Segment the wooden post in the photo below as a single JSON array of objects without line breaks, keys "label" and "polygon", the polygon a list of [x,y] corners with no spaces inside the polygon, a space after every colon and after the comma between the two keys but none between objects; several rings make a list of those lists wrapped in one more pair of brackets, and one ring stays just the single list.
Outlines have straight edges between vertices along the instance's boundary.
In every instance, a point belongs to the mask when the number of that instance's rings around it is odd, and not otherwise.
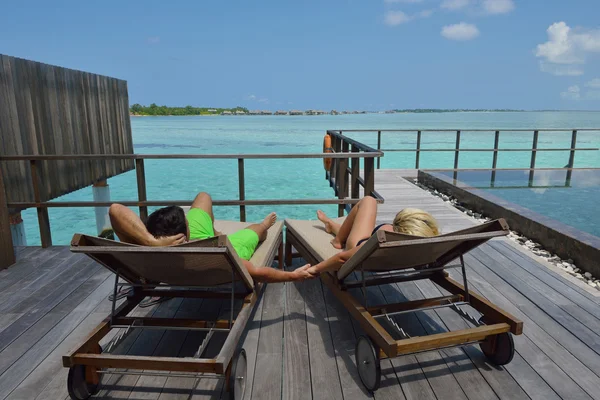
[{"label": "wooden post", "polygon": [[[241,201],[245,200],[245,180],[244,159],[242,158],[238,158],[238,171],[239,193],[239,200]],[[240,222],[246,222],[246,209],[245,205],[240,205]]]},{"label": "wooden post", "polygon": [[1,164],[0,162],[0,269],[4,269],[7,268],[16,262],[9,221],[9,217],[6,194],[4,186]]},{"label": "wooden post", "polygon": [[493,157],[492,170],[491,183],[491,187],[494,187],[495,183],[496,173],[498,154],[499,138],[500,131],[495,131],[494,148]]},{"label": "wooden post", "polygon": [[454,168],[454,180],[458,179],[457,178],[457,173],[459,158],[460,140],[460,136],[461,132],[459,129],[456,133],[456,142],[455,149]]},{"label": "wooden post", "polygon": [[566,182],[566,186],[570,186],[570,184],[572,173],[572,168],[574,168],[574,161],[576,144],[577,136],[577,130],[573,130],[572,132],[572,136],[568,166],[569,170],[567,172]]},{"label": "wooden post", "polygon": [[533,137],[532,149],[530,167],[529,179],[529,183],[528,186],[532,188],[534,176],[534,171],[536,160],[537,150],[539,131],[535,129]]},{"label": "wooden post", "polygon": [[420,156],[421,140],[421,133],[420,129],[417,133],[416,155],[415,169],[419,169]]},{"label": "wooden post", "polygon": [[[377,150],[380,151],[381,149],[381,131],[378,131],[377,144]],[[381,157],[377,158],[377,169],[380,169],[380,163]]]},{"label": "wooden post", "polygon": [[364,159],[364,193],[363,195],[364,197],[372,195],[372,193],[374,190],[374,158],[370,157]]},{"label": "wooden post", "polygon": [[[338,199],[345,199],[348,195],[348,171],[347,173],[348,165],[348,158],[339,159],[338,170],[337,178],[336,183],[338,191]],[[345,204],[338,204],[338,216],[340,217],[344,216]],[[342,145],[342,153],[348,154],[349,149],[349,144],[343,140]]]},{"label": "wooden post", "polygon": [[[136,172],[138,193],[138,201],[147,201],[146,185],[144,163],[144,159],[139,159],[135,159],[136,168]],[[145,224],[148,217],[148,210],[147,206],[140,206],[139,209],[140,218]]]},{"label": "wooden post", "polygon": [[[360,172],[360,158],[352,158],[351,163],[351,199],[358,199],[360,195],[360,187],[358,179]],[[358,147],[352,145],[351,150],[354,153],[358,153],[359,151]]]},{"label": "wooden post", "polygon": [[[46,247],[52,246],[52,242],[49,217],[47,208],[40,206],[36,206],[37,211],[41,242],[43,248],[48,248]],[[34,193],[34,198],[36,203],[41,203],[41,197],[39,189],[39,185],[38,168],[36,160],[30,160],[31,175]]]}]

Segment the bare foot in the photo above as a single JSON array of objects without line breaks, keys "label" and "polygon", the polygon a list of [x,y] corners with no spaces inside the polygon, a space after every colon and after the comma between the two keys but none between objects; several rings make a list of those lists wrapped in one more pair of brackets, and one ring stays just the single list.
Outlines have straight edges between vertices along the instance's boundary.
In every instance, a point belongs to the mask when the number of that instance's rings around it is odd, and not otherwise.
[{"label": "bare foot", "polygon": [[[330,218],[323,212],[320,210],[317,211],[317,216],[320,221],[324,223],[326,232],[330,234],[333,234],[331,226],[332,222]],[[336,236],[333,240],[332,238],[331,243],[334,248],[338,249],[342,249],[343,247],[342,242],[341,244],[338,240]]]},{"label": "bare foot", "polygon": [[317,216],[320,221],[325,225],[325,229],[327,233],[332,233],[331,223],[332,223],[331,219],[323,212],[320,210],[317,211]]},{"label": "bare foot", "polygon": [[336,238],[332,239],[330,243],[331,243],[334,248],[338,249],[342,249],[343,247],[341,243],[337,240],[337,236]]},{"label": "bare foot", "polygon": [[261,224],[267,229],[268,229],[274,225],[277,219],[277,216],[275,212],[271,212],[271,213],[267,215],[264,219]]}]

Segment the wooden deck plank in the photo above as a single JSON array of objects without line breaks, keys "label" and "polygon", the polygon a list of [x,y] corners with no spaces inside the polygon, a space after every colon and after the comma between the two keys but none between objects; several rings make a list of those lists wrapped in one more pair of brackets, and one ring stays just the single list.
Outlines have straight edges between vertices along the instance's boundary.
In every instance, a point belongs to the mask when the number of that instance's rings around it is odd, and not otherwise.
[{"label": "wooden deck plank", "polygon": [[309,354],[311,374],[312,393],[313,399],[343,399],[343,395],[339,377],[338,368],[329,320],[329,317],[323,295],[323,288],[320,280],[311,280],[303,282],[303,289],[302,293],[305,299],[306,309],[308,343],[310,343]]},{"label": "wooden deck plank", "polygon": [[540,279],[542,279],[549,284],[556,285],[560,288],[561,292],[566,291],[570,292],[574,291],[579,294],[572,298],[579,303],[580,296],[584,296],[587,301],[582,304],[589,304],[590,301],[596,308],[600,303],[600,291],[592,288],[588,288],[586,284],[576,278],[565,272],[560,273],[550,268],[540,268],[540,258],[530,252],[526,253],[522,248],[515,243],[508,240],[503,240],[492,243],[506,256],[514,260],[521,265],[521,263],[527,264],[522,267],[533,267],[536,275],[540,275]]},{"label": "wooden deck plank", "polygon": [[241,347],[246,351],[247,361],[247,379],[245,391],[244,400],[250,400],[252,396],[253,388],[254,375],[256,364],[260,330],[262,320],[262,316],[264,293],[264,288],[259,295],[255,309],[251,315],[246,331],[240,340]]},{"label": "wooden deck plank", "polygon": [[[451,348],[439,351],[440,355],[447,365],[467,397],[470,399],[498,399],[498,397],[475,365],[464,352],[461,348]],[[447,325],[446,318],[442,320],[441,315],[435,311],[415,312],[416,319],[418,319],[422,327],[423,334],[432,334],[441,333],[450,330],[460,330]],[[394,285],[388,285],[390,290],[399,290],[403,297],[402,301],[417,300],[432,296],[422,293],[414,282],[407,282]],[[447,317],[452,317],[453,311],[448,313]],[[461,319],[457,314],[456,318]]]},{"label": "wooden deck plank", "polygon": [[251,399],[280,399],[282,395],[282,387],[283,339],[284,325],[283,321],[284,311],[284,305],[282,300],[284,295],[284,284],[278,283],[266,285],[262,301],[263,302],[260,333],[258,340],[258,344]]},{"label": "wooden deck plank", "polygon": [[[285,284],[285,305],[284,328],[284,348],[283,361],[284,365],[283,384],[283,398],[293,400],[297,400],[312,399],[312,390],[307,390],[311,385],[311,373],[310,368],[306,368],[309,363],[309,349],[305,303],[304,297],[301,293],[303,286],[301,282],[290,282]],[[291,271],[300,265],[298,261],[292,266],[286,268]]]},{"label": "wooden deck plank", "polygon": [[[105,297],[107,285],[107,274],[93,276],[84,284],[89,286],[81,296],[79,303],[68,311],[56,309],[47,314],[44,318],[56,319],[61,322],[56,324],[41,338],[33,342],[29,342],[29,347],[26,352],[22,352],[22,347],[17,349],[19,357],[0,377],[0,398],[4,398],[14,389],[56,348],[89,314],[92,309]],[[3,352],[1,358],[4,364],[4,359],[13,360],[13,353]],[[6,350],[12,350],[9,346]]]},{"label": "wooden deck plank", "polygon": [[[502,264],[502,266],[521,281],[546,297],[593,331],[600,331],[600,307],[586,298],[562,283],[557,283],[555,279],[549,279],[547,275],[541,274],[539,265],[532,265],[523,260],[514,260],[499,251],[495,245],[491,244],[486,248],[486,253]],[[490,246],[493,250],[488,251]]]},{"label": "wooden deck plank", "polygon": [[496,274],[501,277],[503,281],[507,283],[544,310],[545,313],[549,315],[586,344],[592,350],[600,354],[600,336],[591,330],[584,324],[579,321],[568,312],[564,310],[541,293],[535,290],[515,276],[500,263],[486,254],[488,250],[475,249],[470,253]]},{"label": "wooden deck plank", "polygon": [[[471,286],[495,304],[516,316],[524,322],[524,334],[558,365],[590,395],[596,398],[600,398],[595,388],[600,387],[600,380],[594,371],[600,371],[592,368],[600,362],[600,358],[592,352],[578,339],[522,296],[514,291],[505,288],[494,280],[489,282],[482,278],[478,273],[488,274],[484,267],[477,266],[477,262],[468,260],[469,269],[468,274]],[[456,270],[450,274],[456,279],[463,279]],[[589,368],[577,356],[582,357],[593,366]]]},{"label": "wooden deck plank", "polygon": [[2,349],[0,353],[0,377],[20,357],[31,348],[32,343],[36,343],[40,340],[75,309],[80,306],[78,302],[89,295],[107,275],[102,273],[97,265],[90,265],[90,270],[83,273],[76,280],[72,281],[72,292],[56,293],[53,299],[48,299],[44,306],[26,313],[7,328],[0,335],[0,344]]}]

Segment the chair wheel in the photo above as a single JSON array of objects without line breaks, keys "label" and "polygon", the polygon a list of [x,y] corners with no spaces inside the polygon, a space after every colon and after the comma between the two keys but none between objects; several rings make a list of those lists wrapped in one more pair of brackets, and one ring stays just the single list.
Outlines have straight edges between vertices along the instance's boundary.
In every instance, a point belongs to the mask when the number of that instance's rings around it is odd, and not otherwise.
[{"label": "chair wheel", "polygon": [[240,349],[232,359],[230,365],[230,369],[228,382],[228,386],[229,395],[231,400],[240,400],[244,398],[247,375],[247,359],[245,349]]},{"label": "chair wheel", "polygon": [[70,367],[67,382],[67,387],[69,395],[73,400],[86,400],[99,391],[99,384],[91,384],[85,381],[85,375],[86,367],[83,365],[77,365]]},{"label": "chair wheel", "polygon": [[360,336],[356,345],[355,352],[356,362],[359,376],[363,384],[369,392],[374,392],[379,388],[381,380],[381,371],[379,355],[379,350],[367,336]]},{"label": "chair wheel", "polygon": [[510,363],[513,358],[515,350],[514,341],[511,333],[507,332],[486,338],[486,340],[480,343],[480,348],[489,361],[495,365],[501,366]]}]

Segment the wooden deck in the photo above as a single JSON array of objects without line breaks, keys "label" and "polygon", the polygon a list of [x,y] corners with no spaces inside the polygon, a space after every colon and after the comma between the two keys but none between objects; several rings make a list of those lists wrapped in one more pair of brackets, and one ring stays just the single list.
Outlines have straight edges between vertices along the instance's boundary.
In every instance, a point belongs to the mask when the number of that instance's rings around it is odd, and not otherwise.
[{"label": "wooden deck", "polygon": [[[424,353],[382,362],[382,387],[372,396],[365,392],[357,377],[354,358],[355,341],[361,331],[350,316],[320,281],[267,285],[242,341],[249,360],[246,399],[472,399],[579,399],[600,398],[600,299],[590,290],[539,263],[506,239],[500,239],[474,250],[466,258],[470,287],[524,321],[524,335],[515,337],[517,352],[512,362],[503,369],[489,366],[477,346]],[[61,366],[61,356],[111,311],[107,297],[113,282],[110,273],[84,257],[70,253],[67,247],[39,248],[18,248],[18,264],[0,273],[0,399],[66,399],[66,369]],[[226,397],[221,380],[111,375],[104,378],[102,389],[97,398],[126,399],[217,399]],[[445,232],[473,224],[469,218],[403,179],[400,171],[377,171],[376,188],[387,201],[380,209],[379,221],[389,221],[398,210],[407,206],[416,206],[428,210],[437,217]],[[150,355],[190,355],[199,346],[204,334],[181,331],[166,332],[153,330],[130,334],[117,350],[123,353]],[[228,314],[227,305],[215,300],[180,300],[174,299],[153,308],[134,310],[139,315],[211,318]],[[465,321],[450,309],[407,314],[397,320],[411,336],[466,327]],[[440,296],[440,290],[428,280],[370,289],[369,296],[375,302]],[[451,275],[460,278],[459,270],[452,270]]]}]

